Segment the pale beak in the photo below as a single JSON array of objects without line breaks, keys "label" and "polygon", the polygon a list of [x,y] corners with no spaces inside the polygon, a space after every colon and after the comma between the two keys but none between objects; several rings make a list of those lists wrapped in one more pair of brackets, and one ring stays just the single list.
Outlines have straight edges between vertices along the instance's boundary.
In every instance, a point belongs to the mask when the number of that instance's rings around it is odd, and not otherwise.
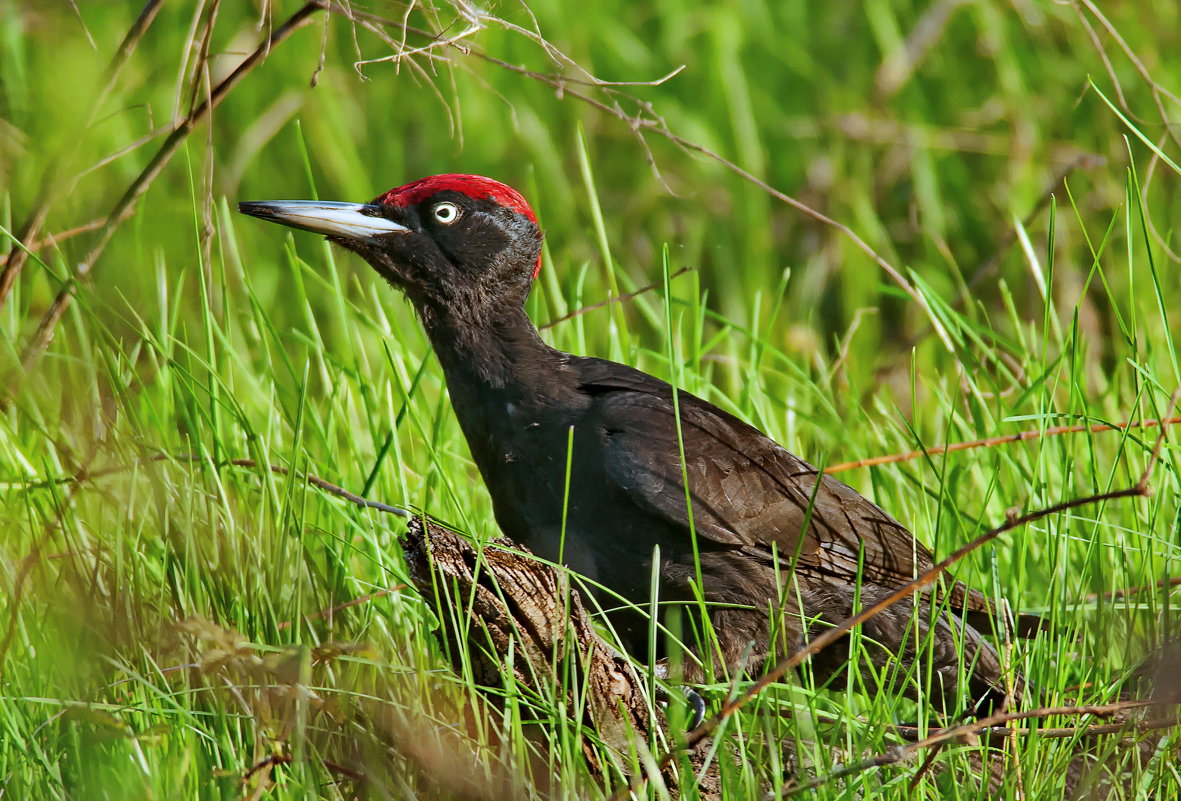
[{"label": "pale beak", "polygon": [[239,203],[239,211],[244,214],[299,229],[328,236],[359,240],[368,240],[388,234],[409,232],[410,229],[383,216],[381,207],[376,205],[323,201],[248,201]]}]

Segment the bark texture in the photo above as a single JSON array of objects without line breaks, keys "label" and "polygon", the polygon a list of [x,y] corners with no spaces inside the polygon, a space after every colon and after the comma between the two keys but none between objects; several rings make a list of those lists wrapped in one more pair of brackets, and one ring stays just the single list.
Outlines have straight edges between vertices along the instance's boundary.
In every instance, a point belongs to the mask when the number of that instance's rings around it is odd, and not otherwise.
[{"label": "bark texture", "polygon": [[[595,632],[578,592],[570,586],[563,572],[535,559],[528,550],[502,537],[481,548],[442,526],[416,518],[410,523],[403,542],[412,580],[424,597],[433,602],[441,620],[439,635],[446,652],[456,669],[467,662],[478,685],[503,687],[505,672],[511,670],[514,683],[545,698],[564,683],[568,690],[565,708],[583,711],[581,723],[593,729],[607,748],[597,748],[584,739],[583,754],[593,775],[628,777],[633,752],[647,750],[657,729],[668,726],[662,709],[651,704],[644,676]],[[720,798],[716,760],[699,784],[701,798]],[[705,748],[690,753],[690,762],[699,776]],[[676,788],[677,778],[666,772],[668,787]],[[604,765],[603,753],[614,765]]]}]

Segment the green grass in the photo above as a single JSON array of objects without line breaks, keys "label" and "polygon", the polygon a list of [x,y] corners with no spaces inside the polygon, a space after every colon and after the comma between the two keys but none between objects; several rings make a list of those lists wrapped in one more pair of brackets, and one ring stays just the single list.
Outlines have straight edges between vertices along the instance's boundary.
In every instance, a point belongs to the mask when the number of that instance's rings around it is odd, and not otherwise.
[{"label": "green grass", "polygon": [[[555,700],[505,685],[479,745],[455,734],[479,696],[469,676],[451,671],[433,636],[437,612],[405,588],[322,617],[318,612],[407,581],[395,517],[356,508],[303,482],[308,472],[380,501],[424,510],[481,540],[498,532],[427,343],[408,306],[360,263],[311,236],[259,224],[233,213],[236,200],[299,197],[358,200],[431,172],[483,172],[522,188],[547,229],[545,267],[528,305],[537,323],[654,282],[658,289],[556,325],[544,334],[557,347],[634,363],[738,414],[818,465],[1057,425],[1158,418],[1181,377],[1173,329],[1181,309],[1179,119],[1181,11],[1167,0],[1120,4],[1103,12],[1155,83],[1156,92],[1093,13],[1058,3],[599,2],[579,5],[539,0],[490,10],[545,37],[600,80],[643,82],[686,68],[660,86],[569,87],[634,114],[636,96],[678,133],[852,228],[914,285],[928,313],[848,240],[725,169],[528,77],[452,49],[355,72],[353,61],[390,55],[390,45],[361,25],[319,15],[271,52],[190,135],[107,245],[40,358],[22,365],[22,349],[97,235],[87,233],[36,251],[0,308],[0,632],[0,795],[20,799],[352,797],[357,784],[323,760],[365,775],[372,797],[596,797],[579,759],[582,732]],[[166,4],[103,96],[103,72],[138,11],[137,4],[0,2],[0,219],[11,241],[48,185],[47,234],[105,217],[162,142],[139,140],[183,115],[207,85],[194,71],[210,12],[210,81],[221,81],[262,36],[249,4]],[[1014,646],[1011,660],[1045,691],[1044,703],[1108,703],[1149,647],[1175,633],[1177,592],[1149,591],[1112,601],[1102,594],[1181,574],[1177,451],[1166,443],[1151,497],[1078,509],[1012,532],[956,565],[955,576],[1055,622],[1055,632]],[[1148,460],[1155,429],[1042,439],[842,474],[942,556],[1018,510],[1134,484]],[[888,725],[928,717],[899,696],[814,690],[806,672],[727,722],[719,752],[728,798],[750,798],[780,786],[788,757],[806,778],[899,744]],[[868,771],[818,789],[819,798],[1056,798],[1079,741],[1023,735],[999,788],[965,777],[973,746],[957,742],[912,792],[917,763]],[[1095,765],[1130,782],[1130,797],[1176,797],[1176,730],[1134,735],[1156,755],[1141,767],[1119,735],[1092,741]],[[544,73],[558,69],[529,36],[492,24],[463,40],[482,53]],[[454,35],[466,27],[450,6],[414,6],[410,24]],[[548,791],[521,778],[530,758],[561,777]],[[279,752],[293,761],[241,781],[253,764]],[[288,466],[288,475],[226,465],[232,458]],[[129,469],[73,483],[53,480],[122,464]],[[276,26],[300,5],[286,0],[270,8]],[[377,3],[367,10],[401,20],[404,6]],[[157,454],[196,454],[192,461],[150,461]]]}]

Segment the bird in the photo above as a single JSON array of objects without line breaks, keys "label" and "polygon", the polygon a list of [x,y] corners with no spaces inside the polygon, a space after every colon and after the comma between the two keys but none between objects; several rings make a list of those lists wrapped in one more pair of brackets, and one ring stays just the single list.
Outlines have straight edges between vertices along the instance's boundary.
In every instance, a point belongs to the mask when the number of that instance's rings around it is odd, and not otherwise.
[{"label": "bird", "polygon": [[[492,501],[496,522],[504,534],[544,559],[563,564],[598,588],[615,632],[632,654],[646,654],[651,621],[645,613],[655,590],[661,610],[705,610],[709,621],[691,618],[682,678],[695,682],[736,671],[756,675],[766,663],[891,594],[934,566],[934,556],[906,527],[861,494],[793,454],[754,427],[716,405],[628,365],[563,352],[545,343],[525,311],[525,301],[542,267],[542,232],[536,214],[521,193],[500,181],[476,175],[442,173],[385,191],[368,203],[308,201],[243,201],[238,209],[246,215],[316,233],[363,258],[413,305],[440,363],[455,414]],[[942,713],[987,712],[1020,699],[1020,683],[1005,675],[998,651],[984,636],[996,632],[997,607],[978,590],[952,582],[894,605],[863,623],[862,640],[873,669],[860,672],[857,686],[876,692],[901,675],[902,692]],[[847,638],[814,656],[811,667],[816,683],[839,689],[849,681]]]}]

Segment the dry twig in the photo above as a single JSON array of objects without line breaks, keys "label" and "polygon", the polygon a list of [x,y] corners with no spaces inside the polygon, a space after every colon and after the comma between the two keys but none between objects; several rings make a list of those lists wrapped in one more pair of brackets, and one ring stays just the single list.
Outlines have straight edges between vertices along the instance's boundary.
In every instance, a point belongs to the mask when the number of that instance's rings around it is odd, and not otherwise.
[{"label": "dry twig", "polygon": [[[1089,705],[1046,707],[1020,712],[1001,712],[963,725],[941,729],[923,739],[897,747],[868,758],[836,767],[830,772],[806,782],[781,789],[782,794],[792,796],[814,789],[835,780],[876,768],[902,763],[927,748],[932,748],[957,739],[992,731],[1002,732],[1007,736],[1015,736],[1016,731],[1003,726],[1005,722],[1068,715],[1089,715],[1106,716],[1155,704],[1153,700],[1131,700],[1102,705]],[[1126,722],[1115,725],[1114,731],[1127,730],[1134,725]]]},{"label": "dry twig", "polygon": [[[29,256],[46,220],[53,201],[56,197],[69,194],[68,188],[63,192],[57,184],[57,178],[69,149],[78,139],[71,139],[66,151],[51,161],[45,170],[40,193],[31,211],[15,236],[15,245],[5,262],[4,270],[0,274],[0,308],[2,308]],[[123,39],[106,70],[103,90],[98,93],[92,102],[85,127],[89,127],[113,87],[115,81],[126,62],[154,20],[164,0],[149,0]]]},{"label": "dry twig", "polygon": [[[234,71],[210,91],[208,96],[177,124],[148,164],[132,182],[108,214],[97,240],[77,267],[74,274],[59,291],[22,353],[22,361],[27,371],[52,340],[56,326],[74,299],[79,281],[87,277],[120,225],[133,214],[138,200],[147,190],[198,123],[248,74],[265,58],[268,53],[306,23],[313,13],[326,8],[324,0],[310,0],[270,34]],[[5,271],[12,268],[11,260]]]},{"label": "dry twig", "polygon": [[[56,485],[77,486],[87,481],[130,471],[139,465],[171,461],[188,462],[208,462],[210,458],[197,454],[165,454],[156,454],[141,461],[93,470],[82,470],[73,475],[25,483],[23,489],[36,489]],[[369,508],[404,518],[412,517],[408,510],[363,497],[310,473],[302,473],[304,480],[309,484],[361,507]],[[228,459],[215,464],[245,468],[259,468],[261,463],[253,459]],[[290,468],[275,464],[264,464],[264,468],[272,473],[285,476],[291,473]]]},{"label": "dry twig", "polygon": [[[1010,443],[1076,433],[1096,433],[1105,431],[1141,428],[1154,428],[1163,424],[1158,418],[1139,422],[1126,421],[1109,424],[1084,424],[1065,426],[1055,426],[1040,430],[1029,430],[1001,436],[947,444],[919,450],[874,457],[827,466],[824,471],[830,474],[863,467],[871,467],[908,461],[924,457],[942,455],[953,452],[978,448],[988,448]],[[1163,425],[1168,426],[1181,423],[1181,415],[1164,418]]]}]

